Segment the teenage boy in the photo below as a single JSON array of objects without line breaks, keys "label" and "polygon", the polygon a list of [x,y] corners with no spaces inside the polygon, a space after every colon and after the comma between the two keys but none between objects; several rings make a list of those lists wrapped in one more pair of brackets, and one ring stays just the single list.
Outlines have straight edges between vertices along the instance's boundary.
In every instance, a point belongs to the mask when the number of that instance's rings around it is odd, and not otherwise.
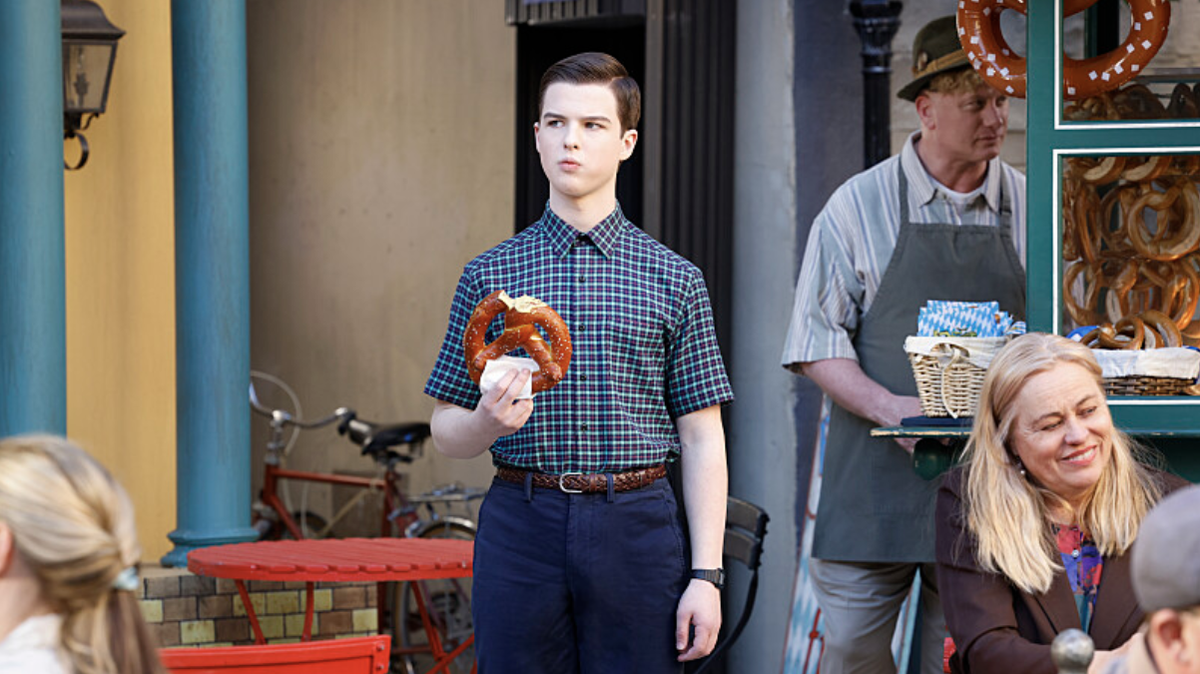
[{"label": "teenage boy", "polygon": [[[684,662],[710,653],[720,625],[721,559],[728,476],[720,407],[733,399],[715,337],[707,291],[700,270],[626,221],[615,197],[617,170],[636,148],[640,90],[621,64],[606,54],[584,53],[556,62],[542,77],[534,138],[550,188],[550,201],[540,221],[468,263],[459,281],[442,349],[424,392],[437,400],[431,421],[436,449],[453,458],[472,458],[490,449],[498,473],[483,504],[475,546],[473,608],[477,661],[483,674],[680,672]],[[496,290],[539,298],[560,313],[572,334],[573,358],[562,382],[531,400],[517,398],[531,375],[523,370],[511,372],[483,395],[467,376],[462,337],[475,304]],[[689,551],[663,464],[679,459],[690,531]],[[498,336],[501,321],[494,321],[487,339]]]}]

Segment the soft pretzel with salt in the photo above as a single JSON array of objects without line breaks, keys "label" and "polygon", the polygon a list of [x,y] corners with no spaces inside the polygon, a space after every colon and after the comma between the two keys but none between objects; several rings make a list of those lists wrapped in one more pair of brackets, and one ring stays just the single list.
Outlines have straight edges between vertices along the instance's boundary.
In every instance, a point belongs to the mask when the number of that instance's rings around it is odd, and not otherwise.
[{"label": "soft pretzel with salt", "polygon": [[[570,333],[563,319],[547,304],[528,295],[513,299],[503,290],[498,290],[485,297],[473,311],[464,334],[464,351],[469,374],[477,385],[487,362],[522,346],[539,367],[532,380],[532,391],[536,393],[550,389],[561,381],[570,363],[572,352]],[[491,343],[486,343],[486,332],[495,317],[505,313],[504,332]],[[546,332],[549,342],[538,331],[539,326]]]}]

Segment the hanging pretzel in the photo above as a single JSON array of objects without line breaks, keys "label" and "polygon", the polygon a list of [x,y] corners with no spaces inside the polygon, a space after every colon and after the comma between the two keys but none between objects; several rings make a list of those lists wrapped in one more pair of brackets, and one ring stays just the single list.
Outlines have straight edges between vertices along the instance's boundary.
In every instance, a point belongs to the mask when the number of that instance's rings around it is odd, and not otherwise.
[{"label": "hanging pretzel", "polygon": [[1197,300],[1200,295],[1200,275],[1189,260],[1182,259],[1171,263],[1162,262],[1144,265],[1143,272],[1149,282],[1153,283],[1158,290],[1159,296],[1156,304],[1164,314],[1168,315],[1177,328],[1184,330],[1191,323],[1197,308]]},{"label": "hanging pretzel", "polygon": [[[1096,325],[1104,319],[1096,310],[1101,290],[1107,286],[1107,280],[1100,265],[1077,262],[1067,268],[1063,278],[1063,295],[1065,308],[1076,326]],[[1082,302],[1077,301],[1076,297],[1083,297]]]},{"label": "hanging pretzel", "polygon": [[1103,158],[1096,166],[1084,172],[1081,177],[1084,182],[1101,185],[1115,181],[1120,178],[1125,169],[1127,159],[1123,156],[1112,155]]},{"label": "hanging pretzel", "polygon": [[1153,338],[1156,343],[1144,348],[1170,348],[1182,346],[1182,337],[1178,328],[1169,316],[1155,310],[1147,310],[1137,316],[1145,323],[1147,339]]},{"label": "hanging pretzel", "polygon": [[1106,313],[1111,322],[1116,323],[1131,313],[1131,307],[1129,294],[1139,279],[1141,265],[1137,259],[1132,259],[1125,262],[1117,273],[1110,278],[1109,289],[1106,298]]},{"label": "hanging pretzel", "polygon": [[1100,202],[1094,187],[1065,177],[1063,191],[1064,198],[1063,211],[1064,224],[1062,240],[1063,260],[1069,262],[1081,259],[1088,265],[1096,261],[1096,250],[1093,244],[1094,221],[1098,218],[1100,211],[1099,206]]},{"label": "hanging pretzel", "polygon": [[[1132,13],[1130,32],[1117,49],[1095,57],[1079,60],[1063,55],[1063,79],[1064,95],[1067,100],[1086,98],[1117,88],[1137,75],[1155,55],[1165,40],[1170,17],[1169,0],[1128,0]],[[958,3],[957,18],[960,43],[974,67],[991,86],[1012,96],[1024,98],[1026,90],[1026,60],[1015,53],[1002,36],[1000,17],[1006,9],[1026,14],[1025,0],[972,0]],[[1066,0],[1063,4],[1064,16],[1070,16],[1094,4],[1096,0]]]},{"label": "hanging pretzel", "polygon": [[[464,351],[470,377],[478,384],[487,362],[522,346],[540,367],[533,377],[531,390],[535,393],[548,390],[561,381],[569,365],[572,353],[572,346],[569,332],[561,317],[545,303],[528,296],[512,299],[502,289],[489,295],[474,309],[464,334]],[[505,313],[505,331],[492,343],[485,343],[487,328],[500,313]],[[538,330],[538,326],[545,330],[550,340],[548,344]]]},{"label": "hanging pretzel", "polygon": [[1171,166],[1174,159],[1173,155],[1158,155],[1148,157],[1140,164],[1127,161],[1121,176],[1124,180],[1135,183],[1151,182],[1162,176]]},{"label": "hanging pretzel", "polygon": [[1167,116],[1175,118],[1188,119],[1200,117],[1200,109],[1190,87],[1183,83],[1178,83],[1172,92],[1172,95],[1166,109]]},{"label": "hanging pretzel", "polygon": [[1172,167],[1172,174],[1177,174],[1183,177],[1195,177],[1197,173],[1200,173],[1200,155],[1192,154],[1175,155]]},{"label": "hanging pretzel", "polygon": [[[1169,261],[1178,259],[1195,250],[1200,244],[1200,195],[1194,183],[1189,180],[1181,180],[1164,192],[1150,191],[1138,197],[1124,214],[1124,229],[1129,242],[1138,253],[1152,260]],[[1173,233],[1169,224],[1169,210],[1179,198],[1185,199],[1182,205],[1184,217]],[[1147,207],[1159,212],[1159,234],[1150,233],[1144,219],[1144,211]]]},{"label": "hanging pretzel", "polygon": [[[1124,213],[1128,212],[1141,192],[1141,188],[1137,185],[1126,184],[1118,186],[1110,190],[1101,201],[1098,219],[1099,223],[1096,227],[1108,254],[1122,259],[1133,255],[1133,250],[1125,235],[1124,228]],[[1107,224],[1115,220],[1119,225],[1115,230]],[[1114,215],[1114,206],[1116,210]]]},{"label": "hanging pretzel", "polygon": [[1111,99],[1119,119],[1160,119],[1166,116],[1166,109],[1156,95],[1144,85],[1136,83],[1132,83],[1112,93]]}]

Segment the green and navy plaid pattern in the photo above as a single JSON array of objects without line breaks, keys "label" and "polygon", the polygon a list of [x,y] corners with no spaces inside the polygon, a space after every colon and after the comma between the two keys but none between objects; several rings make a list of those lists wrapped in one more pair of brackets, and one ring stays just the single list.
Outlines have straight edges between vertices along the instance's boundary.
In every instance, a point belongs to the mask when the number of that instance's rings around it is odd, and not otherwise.
[{"label": "green and navy plaid pattern", "polygon": [[[733,399],[715,336],[708,293],[699,269],[625,220],[620,207],[588,233],[582,235],[547,208],[539,222],[473,260],[464,269],[451,308],[447,333],[424,393],[435,398],[470,410],[475,408],[481,395],[466,370],[462,336],[475,305],[490,293],[503,289],[511,296],[530,295],[544,301],[563,317],[572,335],[573,357],[563,382],[535,397],[533,415],[518,433],[499,439],[491,449],[495,463],[554,474],[568,472],[617,472],[675,459],[681,446],[673,419]],[[495,339],[503,328],[499,316],[488,330],[487,341]]]}]

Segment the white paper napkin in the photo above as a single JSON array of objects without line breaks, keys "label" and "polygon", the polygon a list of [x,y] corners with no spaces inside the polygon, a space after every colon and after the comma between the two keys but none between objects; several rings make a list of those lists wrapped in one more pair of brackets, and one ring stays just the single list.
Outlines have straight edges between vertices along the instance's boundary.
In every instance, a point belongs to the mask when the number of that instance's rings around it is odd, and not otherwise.
[{"label": "white paper napkin", "polygon": [[[482,373],[479,384],[481,393],[486,393],[498,384],[506,374],[514,369],[525,369],[536,373],[540,368],[534,359],[508,356],[502,356],[487,362]],[[515,399],[531,399],[535,396],[532,392],[532,377],[526,381],[524,388],[521,393]]]}]

